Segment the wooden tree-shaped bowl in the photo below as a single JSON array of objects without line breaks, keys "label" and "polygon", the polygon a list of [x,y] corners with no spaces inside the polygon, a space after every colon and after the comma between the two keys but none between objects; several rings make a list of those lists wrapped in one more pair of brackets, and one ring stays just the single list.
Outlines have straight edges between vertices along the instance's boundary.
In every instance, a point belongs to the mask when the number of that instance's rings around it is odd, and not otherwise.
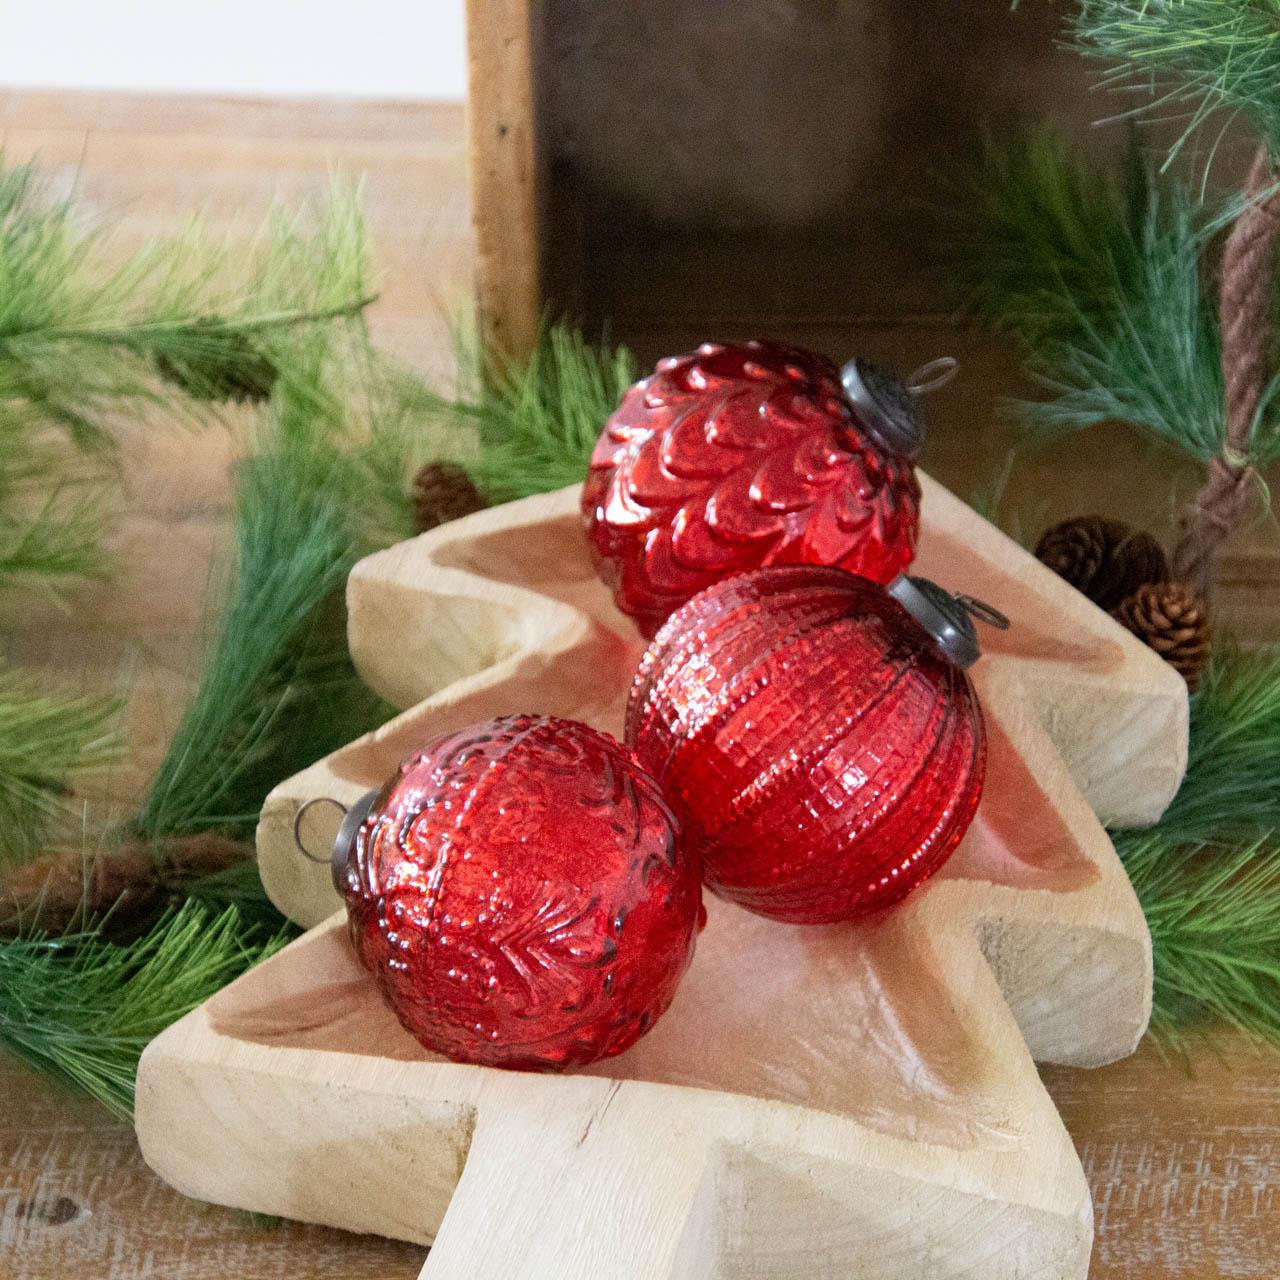
[{"label": "wooden tree-shaped bowl", "polygon": [[915,571],[986,600],[1015,620],[1008,634],[985,633],[986,655],[973,670],[991,731],[988,782],[977,820],[945,871],[886,918],[865,926],[789,927],[712,899],[693,966],[670,1012],[628,1053],[572,1077],[542,1076],[457,1065],[430,1055],[405,1034],[352,957],[324,853],[344,805],[381,781],[427,736],[496,714],[534,710],[574,717],[616,732],[641,641],[591,571],[574,489],[481,513],[365,560],[349,581],[351,647],[363,675],[389,702],[412,709],[282,785],[266,803],[258,836],[262,875],[275,902],[312,931],[157,1038],[139,1067],[137,1123],[144,1154],[160,1175],[194,1197],[434,1244],[423,1274],[438,1280],[666,1280],[670,1277],[1084,1277],[1091,1245],[1091,1206],[1080,1165],[1032,1060],[1094,1066],[1130,1053],[1145,1028],[1150,1006],[1151,946],[1140,909],[1099,819],[1131,825],[1154,821],[1174,794],[1186,763],[1187,697],[1179,676],[947,491],[925,478],[925,521]]}]

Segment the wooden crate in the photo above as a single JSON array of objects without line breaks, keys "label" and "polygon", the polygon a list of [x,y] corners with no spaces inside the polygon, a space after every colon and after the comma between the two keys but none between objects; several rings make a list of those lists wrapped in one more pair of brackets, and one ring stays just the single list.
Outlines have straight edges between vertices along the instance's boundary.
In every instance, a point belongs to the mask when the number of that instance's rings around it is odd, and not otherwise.
[{"label": "wooden crate", "polygon": [[950,306],[937,287],[951,245],[933,210],[947,201],[938,188],[948,169],[959,173],[983,129],[1025,119],[1052,121],[1097,152],[1115,152],[1127,145],[1127,130],[1090,128],[1115,105],[1089,90],[1096,71],[1058,40],[1066,16],[1057,5],[1024,5],[1012,12],[1008,0],[913,0],[652,0],[640,6],[593,0],[472,0],[470,7],[471,149],[480,305],[489,337],[513,353],[528,349],[542,312],[567,313],[634,346],[644,358],[694,338],[768,332],[824,345],[871,326],[945,320]]}]

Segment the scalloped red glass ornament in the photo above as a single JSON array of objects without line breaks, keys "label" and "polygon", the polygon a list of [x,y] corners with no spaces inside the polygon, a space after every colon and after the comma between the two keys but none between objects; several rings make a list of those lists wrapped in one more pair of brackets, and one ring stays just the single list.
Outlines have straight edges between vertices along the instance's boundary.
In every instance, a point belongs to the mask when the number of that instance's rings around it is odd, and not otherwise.
[{"label": "scalloped red glass ornament", "polygon": [[557,1070],[617,1054],[638,1039],[666,1010],[692,957],[696,934],[705,920],[697,867],[685,850],[678,823],[657,788],[626,747],[584,725],[551,717],[515,716],[480,724],[438,738],[405,762],[381,791],[357,833],[340,875],[354,947],[407,1030],[428,1048],[458,1061],[524,1069]]},{"label": "scalloped red glass ornament", "polygon": [[596,564],[618,605],[650,637],[673,611],[699,591],[729,575],[765,565],[791,563],[833,564],[878,582],[888,582],[912,562],[917,534],[920,494],[911,459],[877,439],[845,393],[838,368],[823,355],[774,343],[752,342],[739,345],[705,344],[692,354],[661,360],[652,375],[632,387],[606,425],[595,448],[583,492],[582,510]]},{"label": "scalloped red glass ornament", "polygon": [[946,862],[967,829],[979,803],[985,770],[985,732],[977,697],[965,672],[943,656],[930,635],[881,586],[835,569],[801,566],[763,569],[726,580],[696,597],[667,620],[643,658],[629,698],[626,735],[644,766],[659,780],[703,866],[704,881],[714,892],[761,914],[788,922],[819,923],[860,918],[896,903]]}]

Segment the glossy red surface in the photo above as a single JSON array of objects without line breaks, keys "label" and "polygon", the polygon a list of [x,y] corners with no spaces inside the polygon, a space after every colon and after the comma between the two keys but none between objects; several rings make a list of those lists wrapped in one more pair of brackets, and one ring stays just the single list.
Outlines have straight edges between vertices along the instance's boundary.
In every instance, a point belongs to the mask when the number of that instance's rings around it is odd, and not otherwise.
[{"label": "glossy red surface", "polygon": [[548,717],[519,716],[496,720],[441,737],[405,762],[380,794],[347,859],[345,883],[351,934],[359,958],[376,978],[404,1026],[428,1048],[459,1061],[529,1069],[559,1069],[615,1054],[632,1044],[665,1011],[690,960],[703,913],[697,868],[685,852],[677,823],[652,780],[624,746],[582,724]]},{"label": "glossy red surface", "polygon": [[910,565],[917,536],[920,491],[911,463],[869,438],[844,393],[836,365],[816,353],[769,343],[705,344],[695,353],[659,362],[654,374],[631,389],[606,425],[594,451],[581,506],[596,562],[619,607],[650,637],[672,611],[702,589],[734,573],[768,564],[807,563],[834,565],[884,583]]},{"label": "glossy red surface", "polygon": [[941,655],[925,631],[880,586],[833,569],[806,566],[762,569],[725,581],[694,598],[669,619],[643,657],[629,700],[626,734],[644,765],[658,778],[703,861],[704,880],[714,891],[764,915],[791,922],[817,923],[859,918],[897,902],[944,863],[973,819],[983,786],[986,734],[970,679]]}]

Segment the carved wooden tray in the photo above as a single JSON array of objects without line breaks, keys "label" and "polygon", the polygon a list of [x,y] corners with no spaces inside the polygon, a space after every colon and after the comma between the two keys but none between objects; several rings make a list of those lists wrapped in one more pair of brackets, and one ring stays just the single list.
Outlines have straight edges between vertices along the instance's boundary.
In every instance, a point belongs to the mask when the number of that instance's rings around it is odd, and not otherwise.
[{"label": "carved wooden tray", "polygon": [[257,839],[263,879],[278,906],[312,931],[161,1035],[146,1051],[138,1075],[137,1129],[145,1157],[171,1184],[200,1199],[435,1244],[422,1275],[437,1280],[897,1277],[1085,1277],[1092,1238],[1092,1211],[1081,1167],[1032,1060],[1094,1066],[1130,1053],[1145,1028],[1150,1007],[1151,947],[1140,909],[1099,819],[1130,825],[1154,821],[1174,794],[1186,764],[1187,695],[1178,675],[943,488],[924,477],[924,523],[916,571],[988,601],[1015,620],[1008,634],[985,633],[986,655],[973,670],[991,731],[987,787],[976,822],[943,874],[875,925],[802,928],[771,923],[712,898],[694,963],[668,1015],[628,1053],[575,1076],[551,1077],[456,1065],[431,1056],[403,1032],[351,956],[324,854],[341,814],[337,805],[310,805],[295,840],[299,808],[319,796],[346,804],[380,782],[425,736],[496,714],[529,710],[576,717],[615,732],[641,642],[591,571],[572,489],[481,513],[365,560],[349,580],[351,647],[363,676],[404,714],[281,785],[267,801]]}]

